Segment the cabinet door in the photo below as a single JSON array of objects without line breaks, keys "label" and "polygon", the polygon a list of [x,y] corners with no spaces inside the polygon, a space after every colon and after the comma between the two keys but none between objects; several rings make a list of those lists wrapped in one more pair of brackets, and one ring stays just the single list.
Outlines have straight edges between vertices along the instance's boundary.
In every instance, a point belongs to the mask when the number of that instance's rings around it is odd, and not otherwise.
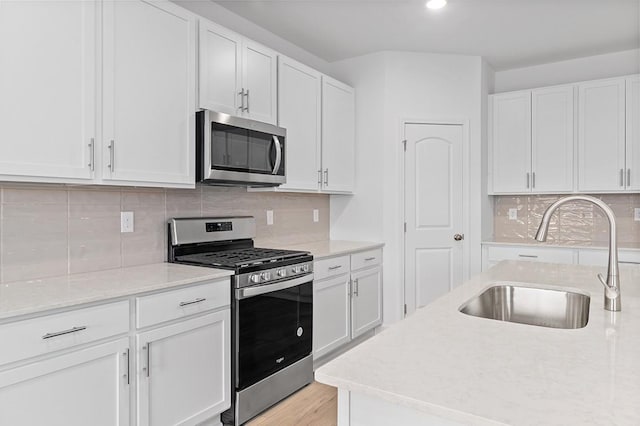
[{"label": "cabinet door", "polygon": [[138,422],[139,426],[194,425],[222,412],[230,406],[230,310],[224,310],[143,333],[137,336],[138,366]]},{"label": "cabinet door", "polygon": [[627,79],[626,84],[626,176],[626,189],[636,191],[640,190],[640,76],[636,76]]},{"label": "cabinet door", "polygon": [[340,277],[314,282],[313,303],[313,355],[315,359],[319,358],[346,343],[350,340],[350,312],[349,277],[347,273]]},{"label": "cabinet door", "polygon": [[492,182],[492,193],[523,193],[531,191],[531,92],[527,91],[496,95],[492,96],[490,102],[491,119],[490,134],[490,146],[489,157]]},{"label": "cabinet door", "polygon": [[352,332],[351,332],[353,339],[381,324],[382,322],[382,276],[380,267],[360,271],[356,273],[352,273]]},{"label": "cabinet door", "polygon": [[18,180],[29,180],[29,178],[92,179],[92,143],[95,139],[96,68],[96,1],[72,2],[0,1],[0,142],[0,174],[6,176],[19,176]]},{"label": "cabinet door", "polygon": [[531,185],[533,192],[571,192],[574,187],[574,86],[563,86],[534,90],[532,92],[532,166]]},{"label": "cabinet door", "polygon": [[242,45],[240,36],[222,27],[201,19],[199,23],[199,63],[200,67],[199,78],[199,108],[235,115],[242,115],[240,108],[242,104],[240,92],[242,88],[241,59]]},{"label": "cabinet door", "polygon": [[170,186],[195,186],[194,132],[195,123],[195,18],[187,11],[169,2],[149,2],[141,0],[104,2],[104,107],[103,176],[104,180]]},{"label": "cabinet door", "polygon": [[323,76],[322,81],[322,148],[323,190],[330,192],[352,192],[354,188],[355,174],[355,104],[354,89],[330,78]]},{"label": "cabinet door", "polygon": [[622,78],[584,83],[579,85],[578,158],[578,191],[618,191],[624,189],[625,149],[625,80]]},{"label": "cabinet door", "polygon": [[277,54],[273,51],[265,47],[251,41],[245,40],[243,48],[243,86],[246,92],[245,99],[245,114],[248,118],[276,125],[277,99]]},{"label": "cabinet door", "polygon": [[287,129],[286,146],[286,175],[287,183],[279,188],[283,189],[308,190],[319,190],[319,178],[321,147],[321,73],[280,55],[278,69],[278,125]]},{"label": "cabinet door", "polygon": [[16,426],[51,425],[78,426],[124,426],[129,424],[129,376],[128,338],[76,351],[40,361],[0,373],[0,424]]}]

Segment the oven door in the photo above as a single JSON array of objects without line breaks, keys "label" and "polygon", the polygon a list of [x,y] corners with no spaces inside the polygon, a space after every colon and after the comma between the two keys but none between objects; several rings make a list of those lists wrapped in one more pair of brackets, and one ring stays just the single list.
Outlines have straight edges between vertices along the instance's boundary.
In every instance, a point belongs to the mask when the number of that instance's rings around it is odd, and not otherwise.
[{"label": "oven door", "polygon": [[221,183],[239,183],[252,186],[256,185],[276,185],[285,183],[285,130],[272,125],[204,110],[204,118],[200,134],[203,138],[202,145],[203,174],[200,180]]},{"label": "oven door", "polygon": [[245,288],[236,290],[235,329],[235,372],[236,390],[240,391],[307,356],[312,353],[312,290],[313,274],[273,284]]}]

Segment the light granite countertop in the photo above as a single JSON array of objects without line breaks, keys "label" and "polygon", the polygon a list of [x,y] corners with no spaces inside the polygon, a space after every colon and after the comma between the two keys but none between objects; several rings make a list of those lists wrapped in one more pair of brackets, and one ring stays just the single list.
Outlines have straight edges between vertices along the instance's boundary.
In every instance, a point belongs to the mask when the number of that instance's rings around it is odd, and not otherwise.
[{"label": "light granite countertop", "polygon": [[322,241],[283,246],[279,246],[280,249],[286,249],[308,251],[317,259],[325,258],[357,252],[379,248],[383,247],[385,243],[373,242],[338,240],[328,240]]},{"label": "light granite countertop", "polygon": [[[318,369],[315,380],[343,389],[376,397],[433,415],[467,424],[545,425],[640,425],[640,265],[620,265],[622,312],[614,313],[603,310],[603,288],[595,276],[599,268],[586,266],[504,261],[460,286],[412,315]],[[578,289],[591,295],[590,317],[586,328],[572,330],[555,329],[484,319],[463,314],[457,310],[461,305],[495,282],[530,283],[542,287],[565,287]]]},{"label": "light granite countertop", "polygon": [[115,269],[87,273],[73,274],[56,277],[0,284],[0,319],[36,313],[44,311],[117,298],[204,281],[220,279],[233,275],[232,271],[167,263],[159,263],[147,265]]}]

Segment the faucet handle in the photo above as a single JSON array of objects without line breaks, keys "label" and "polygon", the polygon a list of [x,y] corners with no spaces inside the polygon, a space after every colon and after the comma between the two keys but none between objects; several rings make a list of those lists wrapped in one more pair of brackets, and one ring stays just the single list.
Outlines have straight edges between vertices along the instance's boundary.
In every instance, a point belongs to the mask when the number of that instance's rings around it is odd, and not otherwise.
[{"label": "faucet handle", "polygon": [[599,280],[603,285],[605,288],[606,295],[610,298],[614,298],[618,296],[619,294],[619,290],[618,288],[607,283],[605,279],[602,274],[598,273],[597,276]]}]

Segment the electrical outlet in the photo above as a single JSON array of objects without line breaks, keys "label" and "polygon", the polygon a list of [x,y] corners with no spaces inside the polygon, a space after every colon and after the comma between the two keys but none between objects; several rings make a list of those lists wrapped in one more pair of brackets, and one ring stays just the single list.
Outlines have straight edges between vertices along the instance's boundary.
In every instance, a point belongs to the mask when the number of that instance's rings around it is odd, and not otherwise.
[{"label": "electrical outlet", "polygon": [[510,208],[508,211],[508,216],[509,220],[517,220],[517,208]]},{"label": "electrical outlet", "polygon": [[319,211],[318,209],[314,209],[313,212],[313,221],[315,222],[319,222]]},{"label": "electrical outlet", "polygon": [[640,221],[640,208],[634,208],[634,220],[636,221]]},{"label": "electrical outlet", "polygon": [[273,210],[267,210],[266,213],[267,225],[273,225],[274,221],[274,219]]},{"label": "electrical outlet", "polygon": [[129,233],[134,232],[134,212],[121,212],[121,233]]}]

